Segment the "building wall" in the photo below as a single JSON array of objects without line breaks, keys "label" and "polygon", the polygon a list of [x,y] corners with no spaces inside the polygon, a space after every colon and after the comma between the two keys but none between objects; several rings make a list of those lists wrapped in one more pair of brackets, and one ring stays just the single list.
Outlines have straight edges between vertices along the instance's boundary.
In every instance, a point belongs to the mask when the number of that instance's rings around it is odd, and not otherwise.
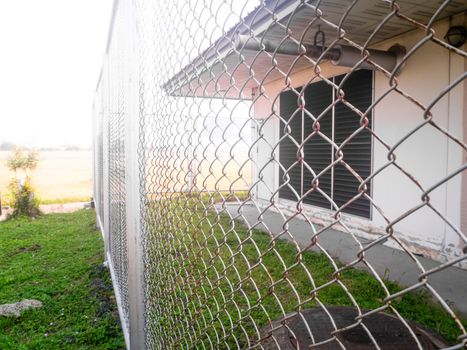
[{"label": "building wall", "polygon": [[[398,164],[416,178],[424,189],[429,188],[462,166],[462,155],[461,148],[439,131],[429,124],[417,131],[401,144],[395,152]],[[399,79],[400,88],[424,106],[428,106],[451,82],[463,73],[463,61],[441,46],[428,42],[416,52],[408,62]],[[456,233],[430,208],[423,207],[394,226],[395,230],[403,234],[404,239],[438,251],[442,249],[445,255],[460,254],[461,243]],[[390,145],[394,145],[423,121],[423,110],[407,99],[394,92],[387,95],[375,109],[374,131]],[[373,197],[377,203],[382,203],[386,214],[391,218],[396,218],[421,202],[422,191],[415,186],[413,182],[394,167],[390,167],[375,178]],[[463,86],[459,86],[439,100],[432,108],[433,121],[441,127],[446,129],[456,137],[463,139]],[[457,176],[430,193],[430,202],[441,214],[446,216],[456,227],[460,227],[461,209],[461,176]],[[384,43],[386,47],[398,43],[410,49],[423,37],[419,34],[409,33]],[[378,169],[386,163],[387,150],[375,141],[374,148],[374,169]],[[377,72],[375,79],[375,99],[388,90],[387,79]],[[437,24],[436,31],[441,37],[447,32],[449,25],[448,21]],[[374,222],[378,225],[384,225],[383,217],[375,215]]]},{"label": "building wall", "polygon": [[[404,140],[406,136],[424,121],[424,110],[399,93],[392,91],[376,105],[373,118],[374,132],[391,147],[402,141],[394,152],[397,164],[416,179],[424,190],[436,185],[438,181],[461,167],[465,159],[461,148],[433,126],[426,125]],[[463,59],[434,43],[428,42],[410,58],[398,79],[398,87],[424,106],[428,106],[450,83],[464,72],[466,64]],[[284,87],[284,79],[265,85],[264,96],[260,96],[254,104],[256,118],[264,120],[259,128],[264,139],[257,143],[258,165],[257,172],[265,183],[255,189],[258,200],[269,201],[272,196],[286,208],[296,206],[292,202],[278,198],[278,166],[279,148],[272,148],[279,140],[279,100],[278,96]],[[413,251],[442,261],[460,255],[464,245],[456,233],[431,209],[426,206],[419,209],[394,225],[395,234],[410,246]],[[374,139],[373,150],[373,171],[385,167],[373,181],[372,196],[376,204],[382,208],[386,217],[393,221],[421,203],[422,191],[412,180],[393,165],[388,166],[388,149],[381,143]],[[447,217],[454,226],[465,229],[467,225],[466,171],[443,184],[430,193],[430,204],[442,215]],[[466,92],[465,81],[440,99],[432,108],[433,121],[459,139],[465,140],[466,116]],[[365,237],[383,234],[387,225],[383,216],[373,209],[373,218],[368,220],[345,214],[342,220],[357,233]],[[405,34],[382,43],[377,48],[386,49],[397,43],[410,50],[424,35],[418,31]],[[376,100],[390,89],[389,79],[378,71],[375,75],[374,93]],[[307,70],[290,75],[293,87],[303,86],[313,75],[313,71]],[[306,206],[317,222],[324,222],[330,219],[329,211]],[[329,77],[345,73],[347,69],[324,63],[321,67],[325,75]],[[443,37],[449,26],[449,20],[438,22],[435,28],[438,37]],[[453,24],[465,23],[465,16],[461,15],[451,19]]]}]

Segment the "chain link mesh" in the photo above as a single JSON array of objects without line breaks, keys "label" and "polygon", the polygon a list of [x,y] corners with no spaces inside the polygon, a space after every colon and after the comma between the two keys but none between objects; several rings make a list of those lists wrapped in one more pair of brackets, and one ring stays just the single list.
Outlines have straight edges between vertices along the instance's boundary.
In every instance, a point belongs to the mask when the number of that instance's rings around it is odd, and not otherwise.
[{"label": "chain link mesh", "polygon": [[109,253],[117,290],[116,290],[122,311],[122,327],[128,328],[129,301],[128,294],[128,252],[126,210],[126,180],[125,159],[126,155],[125,146],[125,120],[127,112],[127,87],[128,83],[126,71],[127,67],[126,55],[127,45],[125,33],[125,15],[121,10],[115,18],[115,24],[114,38],[109,45],[107,66],[107,88],[104,92],[106,96],[106,116],[108,131],[108,198],[109,204],[108,208],[109,222]]},{"label": "chain link mesh", "polygon": [[98,219],[104,218],[104,184],[103,180],[104,160],[103,137],[103,122],[102,91],[96,96],[96,100],[94,106],[94,122],[93,126],[94,130],[94,171],[93,175],[94,181],[94,201]]},{"label": "chain link mesh", "polygon": [[130,151],[139,161],[140,224],[143,241],[145,344],[148,349],[429,349],[466,347],[467,229],[466,60],[465,44],[456,43],[465,31],[467,5],[461,1],[284,1],[160,1],[136,0],[128,2],[133,6],[139,59],[137,75],[125,67],[129,42],[119,43],[128,22],[114,22],[108,64],[109,70],[99,86],[109,98],[102,115],[108,117],[109,141],[110,251],[125,315],[129,315],[125,192],[139,189],[125,185],[125,95],[129,78],[138,80],[139,113],[133,120],[140,134],[139,149]]}]

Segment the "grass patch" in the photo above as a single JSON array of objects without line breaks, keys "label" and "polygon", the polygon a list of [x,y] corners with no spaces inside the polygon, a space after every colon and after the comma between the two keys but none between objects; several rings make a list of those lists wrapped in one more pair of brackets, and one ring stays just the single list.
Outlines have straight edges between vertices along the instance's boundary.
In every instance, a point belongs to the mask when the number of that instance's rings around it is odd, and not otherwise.
[{"label": "grass patch", "polygon": [[[148,217],[155,219],[149,223],[149,241],[148,251],[153,263],[147,265],[151,273],[153,284],[150,291],[156,321],[152,326],[155,334],[165,334],[170,345],[175,348],[208,348],[213,344],[222,348],[245,348],[258,338],[259,328],[291,312],[316,306],[320,303],[325,305],[352,306],[351,294],[362,309],[375,309],[385,305],[384,300],[387,296],[403,289],[392,281],[384,280],[384,287],[366,271],[350,268],[342,270],[337,277],[336,272],[343,265],[334,259],[335,265],[325,254],[308,251],[303,251],[288,241],[280,239],[273,240],[269,235],[258,230],[248,230],[240,223],[232,220],[225,214],[218,215],[207,205],[213,201],[202,202],[182,197],[175,197],[169,200],[162,200],[150,206]],[[391,305],[405,318],[432,329],[453,344],[459,343],[456,338],[462,334],[459,326],[426,292],[412,292],[392,301]]]},{"label": "grass patch", "polygon": [[43,205],[52,204],[64,204],[68,203],[85,202],[89,202],[91,201],[91,197],[87,196],[84,196],[80,197],[76,197],[56,198],[49,198],[43,199],[39,198],[39,204]]},{"label": "grass patch", "polygon": [[43,302],[43,308],[24,311],[20,318],[0,316],[0,349],[123,349],[125,346],[119,323],[108,270],[101,267],[103,260],[103,246],[100,234],[95,229],[95,213],[91,210],[84,210],[73,213],[44,215],[35,220],[23,219],[0,222],[0,303],[11,303],[27,299],[36,299]]}]

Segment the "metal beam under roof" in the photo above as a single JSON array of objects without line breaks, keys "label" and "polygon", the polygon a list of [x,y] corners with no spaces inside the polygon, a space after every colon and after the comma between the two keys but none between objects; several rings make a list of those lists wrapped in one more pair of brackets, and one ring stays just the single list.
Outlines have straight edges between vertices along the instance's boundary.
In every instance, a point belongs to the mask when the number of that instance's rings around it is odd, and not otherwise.
[{"label": "metal beam under roof", "polygon": [[[247,92],[261,84],[263,85],[278,79],[284,79],[286,73],[297,72],[314,66],[309,59],[303,58],[296,61],[296,56],[248,50],[236,50],[235,45],[235,38],[237,34],[252,36],[280,43],[289,35],[290,40],[305,43],[312,43],[318,28],[325,33],[327,46],[331,43],[337,44],[338,34],[337,28],[349,6],[338,0],[327,0],[320,2],[318,8],[316,0],[304,2],[287,0],[267,1],[256,8],[200,55],[166,82],[162,87],[172,96],[189,96],[250,99],[251,97]],[[362,0],[356,3],[342,22],[342,28],[345,32],[345,38],[362,47],[373,33],[370,47],[406,32],[416,29],[414,24],[397,16],[393,16],[375,33],[377,27],[385,17],[393,11],[389,1]],[[401,0],[396,2],[400,8],[399,13],[423,24],[427,24],[439,8],[442,0]],[[467,2],[455,0],[448,3],[436,19],[442,19],[467,10]],[[445,33],[439,33],[437,37],[443,37]],[[346,43],[341,39],[339,44]]]}]

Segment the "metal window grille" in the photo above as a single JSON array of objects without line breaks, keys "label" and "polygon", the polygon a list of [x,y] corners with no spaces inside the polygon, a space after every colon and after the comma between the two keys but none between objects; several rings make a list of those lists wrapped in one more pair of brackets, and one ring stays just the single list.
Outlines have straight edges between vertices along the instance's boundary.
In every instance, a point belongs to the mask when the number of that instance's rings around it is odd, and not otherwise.
[{"label": "metal window grille", "polygon": [[[415,0],[371,1],[283,0],[243,1],[176,0],[172,1],[115,0],[106,53],[94,103],[95,197],[97,218],[104,237],[106,252],[128,349],[459,349],[467,347],[467,235],[467,102],[465,34],[467,3],[460,1]],[[371,87],[362,89],[352,82],[361,76],[371,76]]]}]

